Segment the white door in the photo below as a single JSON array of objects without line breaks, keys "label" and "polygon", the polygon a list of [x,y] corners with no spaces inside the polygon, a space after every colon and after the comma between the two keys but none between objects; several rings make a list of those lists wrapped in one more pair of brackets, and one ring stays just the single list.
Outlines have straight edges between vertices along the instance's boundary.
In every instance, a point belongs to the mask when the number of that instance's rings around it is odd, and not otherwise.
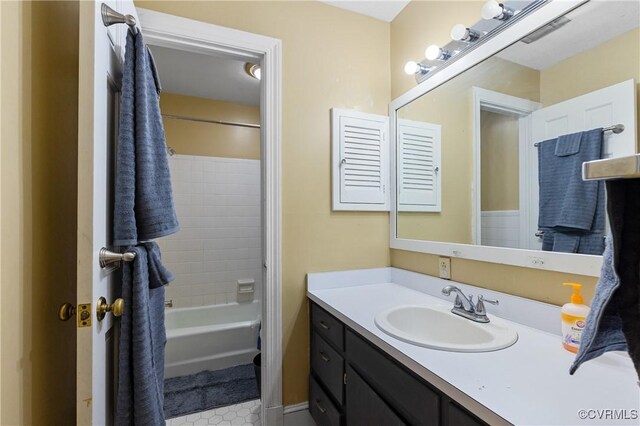
[{"label": "white door", "polygon": [[542,246],[542,239],[534,236],[538,229],[537,225],[538,217],[538,156],[534,143],[581,131],[621,124],[625,125],[625,129],[620,135],[605,131],[604,136],[603,158],[619,157],[636,154],[636,117],[635,80],[629,80],[624,82],[601,89],[549,106],[540,109],[532,113],[532,138],[530,148],[530,166],[532,183],[529,194],[532,211],[530,212],[528,248],[540,250]]},{"label": "white door", "polygon": [[[77,317],[78,321],[77,344],[77,423],[82,425],[97,424],[112,424],[114,411],[114,349],[115,339],[113,315],[109,314],[102,321],[98,321],[95,313],[97,299],[102,296],[112,303],[117,291],[115,283],[117,274],[106,272],[99,267],[98,254],[101,247],[111,247],[113,193],[113,165],[118,116],[119,90],[121,79],[122,62],[127,25],[115,25],[108,28],[103,25],[101,14],[101,2],[84,2],[80,3],[79,68],[78,213],[77,246]],[[106,1],[106,3],[120,13],[136,15],[132,0]],[[85,306],[91,314],[90,321],[82,321],[81,310]]]}]

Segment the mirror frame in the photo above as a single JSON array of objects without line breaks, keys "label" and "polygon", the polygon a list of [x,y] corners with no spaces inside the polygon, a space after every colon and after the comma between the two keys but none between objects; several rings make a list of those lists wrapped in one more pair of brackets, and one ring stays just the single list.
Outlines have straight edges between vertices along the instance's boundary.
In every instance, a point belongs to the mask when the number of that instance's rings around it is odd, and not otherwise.
[{"label": "mirror frame", "polygon": [[[390,248],[401,250],[516,266],[598,277],[602,263],[602,256],[594,255],[580,255],[565,253],[464,244],[398,238],[397,233],[398,212],[397,207],[397,177],[396,173],[397,155],[397,136],[396,132],[397,110],[511,45],[533,31],[589,1],[590,0],[552,0],[522,17],[473,49],[469,49],[431,76],[393,101],[389,104],[390,132],[394,140],[390,145],[390,174],[393,191],[391,191]],[[477,153],[474,152],[474,165],[477,161]]]}]

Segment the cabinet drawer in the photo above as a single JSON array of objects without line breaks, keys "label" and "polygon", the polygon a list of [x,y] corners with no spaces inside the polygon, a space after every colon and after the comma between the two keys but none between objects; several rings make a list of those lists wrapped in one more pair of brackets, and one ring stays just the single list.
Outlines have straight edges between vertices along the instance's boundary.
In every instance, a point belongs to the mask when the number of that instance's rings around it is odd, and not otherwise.
[{"label": "cabinet drawer", "polygon": [[348,379],[346,387],[346,422],[348,426],[363,426],[380,425],[389,426],[406,425],[367,383],[347,364],[347,371]]},{"label": "cabinet drawer", "polygon": [[336,400],[341,404],[343,403],[343,387],[344,361],[341,355],[332,348],[317,332],[312,332],[311,357],[311,368]]},{"label": "cabinet drawer", "polygon": [[344,348],[344,327],[342,323],[330,314],[318,306],[314,303],[311,304],[311,321],[312,325],[323,338],[337,347],[341,352]]},{"label": "cabinet drawer", "polygon": [[310,377],[309,400],[309,411],[317,426],[340,426],[340,412],[333,404],[329,398],[318,384],[313,377]]},{"label": "cabinet drawer", "polygon": [[[392,406],[407,421],[411,424],[420,425],[440,425],[440,395],[400,366],[396,365],[392,360],[351,331],[347,329],[346,336],[346,355],[350,365],[354,366],[373,389],[377,393]],[[347,383],[351,379],[348,374]]]}]

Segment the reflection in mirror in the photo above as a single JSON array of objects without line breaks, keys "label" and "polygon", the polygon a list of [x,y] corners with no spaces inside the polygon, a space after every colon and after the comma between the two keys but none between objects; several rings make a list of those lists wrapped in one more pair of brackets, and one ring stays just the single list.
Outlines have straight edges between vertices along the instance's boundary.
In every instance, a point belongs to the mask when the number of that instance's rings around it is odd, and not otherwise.
[{"label": "reflection in mirror", "polygon": [[[640,78],[640,56],[639,3],[622,1],[591,1],[400,108],[396,113],[397,238],[588,254],[602,254],[605,223],[604,191],[601,182],[583,182],[581,178],[582,161],[635,154],[637,141],[636,121],[638,117],[636,95]],[[625,131],[614,133],[610,126],[623,124]]]}]

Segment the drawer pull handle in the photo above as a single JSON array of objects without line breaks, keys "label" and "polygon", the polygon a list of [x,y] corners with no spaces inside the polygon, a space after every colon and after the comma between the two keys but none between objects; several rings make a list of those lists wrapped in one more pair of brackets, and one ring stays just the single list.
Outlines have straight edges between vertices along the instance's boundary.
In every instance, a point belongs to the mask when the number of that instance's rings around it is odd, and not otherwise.
[{"label": "drawer pull handle", "polygon": [[329,362],[330,360],[330,359],[325,353],[321,351],[320,354],[320,356],[324,362]]},{"label": "drawer pull handle", "polygon": [[316,400],[315,403],[317,407],[322,414],[326,413],[327,410],[323,407],[320,404],[320,400]]},{"label": "drawer pull handle", "polygon": [[325,329],[328,330],[331,328],[323,321],[320,321],[320,326]]}]

